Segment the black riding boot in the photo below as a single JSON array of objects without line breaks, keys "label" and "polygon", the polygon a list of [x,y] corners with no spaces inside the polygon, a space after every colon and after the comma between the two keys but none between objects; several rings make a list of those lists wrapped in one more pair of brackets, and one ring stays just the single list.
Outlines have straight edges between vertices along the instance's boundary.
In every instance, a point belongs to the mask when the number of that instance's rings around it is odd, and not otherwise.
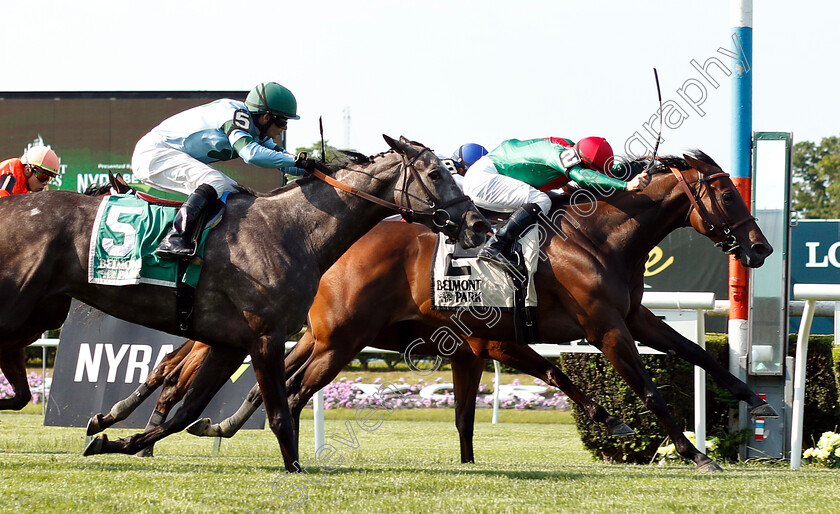
[{"label": "black riding boot", "polygon": [[195,252],[192,242],[193,236],[197,227],[201,211],[217,199],[218,195],[213,187],[203,183],[190,195],[176,214],[170,231],[163,239],[155,251],[156,255],[166,258],[183,259],[191,258]]},{"label": "black riding boot", "polygon": [[528,228],[536,222],[541,211],[540,207],[535,203],[526,203],[513,212],[505,224],[499,228],[477,255],[479,259],[495,262],[504,265],[513,262],[513,246],[520,235]]}]

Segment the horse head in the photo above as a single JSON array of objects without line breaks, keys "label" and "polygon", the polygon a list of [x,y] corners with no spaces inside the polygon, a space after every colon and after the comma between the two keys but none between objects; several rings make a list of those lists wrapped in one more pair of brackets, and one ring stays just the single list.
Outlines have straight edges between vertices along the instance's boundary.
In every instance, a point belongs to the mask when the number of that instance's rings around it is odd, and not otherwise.
[{"label": "horse head", "polygon": [[670,169],[677,177],[692,203],[689,218],[690,223],[693,228],[710,239],[725,252],[734,256],[746,267],[760,267],[773,251],[772,247],[760,229],[742,197],[730,178],[713,160],[702,152],[697,151],[692,154],[684,154],[685,162],[698,172],[697,185],[693,186],[680,179],[681,172],[675,168]]},{"label": "horse head", "polygon": [[399,141],[383,135],[386,142],[402,158],[403,176],[394,191],[395,201],[403,210],[403,216],[409,221],[417,221],[422,222],[434,230],[439,231],[454,239],[458,239],[464,248],[478,247],[485,242],[487,234],[490,230],[490,224],[476,209],[470,200],[457,185],[449,172],[433,151],[421,144],[401,137]]}]

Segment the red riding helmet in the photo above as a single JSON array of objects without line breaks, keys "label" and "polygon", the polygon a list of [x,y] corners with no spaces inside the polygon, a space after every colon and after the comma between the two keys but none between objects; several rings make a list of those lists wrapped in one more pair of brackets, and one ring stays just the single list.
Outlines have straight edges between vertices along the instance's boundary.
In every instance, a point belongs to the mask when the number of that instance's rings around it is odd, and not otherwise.
[{"label": "red riding helmet", "polygon": [[587,137],[580,140],[575,147],[584,165],[592,169],[604,172],[609,170],[614,159],[613,150],[607,141],[601,137]]}]

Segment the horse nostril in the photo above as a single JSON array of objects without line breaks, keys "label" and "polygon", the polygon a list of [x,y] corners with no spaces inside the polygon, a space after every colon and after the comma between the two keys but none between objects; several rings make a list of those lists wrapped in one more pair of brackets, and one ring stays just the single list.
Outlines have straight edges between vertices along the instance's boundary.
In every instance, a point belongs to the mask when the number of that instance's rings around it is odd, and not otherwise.
[{"label": "horse nostril", "polygon": [[768,243],[767,245],[760,243],[756,243],[751,246],[753,253],[760,256],[766,257],[773,253],[773,249]]}]

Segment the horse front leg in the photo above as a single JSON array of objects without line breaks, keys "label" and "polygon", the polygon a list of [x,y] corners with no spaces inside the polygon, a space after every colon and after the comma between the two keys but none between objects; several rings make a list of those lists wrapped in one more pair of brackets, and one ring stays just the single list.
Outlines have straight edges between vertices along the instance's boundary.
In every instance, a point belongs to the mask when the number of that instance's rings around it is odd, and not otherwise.
[{"label": "horse front leg", "polygon": [[611,435],[618,436],[628,436],[636,433],[621,420],[607,411],[606,409],[584,393],[558,368],[535,351],[529,346],[521,346],[514,342],[493,341],[489,342],[485,341],[486,352],[488,356],[508,365],[542,380],[548,384],[561,390],[573,401],[579,405],[588,418],[596,422],[604,424]]},{"label": "horse front leg", "polygon": [[83,452],[85,456],[103,453],[121,453],[130,454],[135,453],[171,434],[183,430],[186,426],[195,421],[213,397],[222,387],[228,379],[240,366],[246,354],[242,349],[223,347],[225,348],[212,348],[203,364],[199,368],[194,379],[185,396],[182,406],[171,419],[151,430],[110,442],[105,434],[101,434],[91,441]]},{"label": "horse front leg", "polygon": [[475,357],[471,352],[456,352],[450,358],[453,380],[455,400],[456,427],[459,432],[461,463],[474,463],[473,437],[474,433],[476,398],[482,374],[487,361],[484,359]]},{"label": "horse front leg", "polygon": [[[211,418],[202,418],[185,429],[190,433],[197,436],[230,438],[241,429],[247,421],[257,410],[262,403],[262,397],[260,391],[259,384],[255,384],[248,394],[243,402],[234,414],[218,423],[213,424]],[[307,330],[301,339],[285,357],[285,372],[288,377],[286,385],[287,391],[287,397],[290,397],[290,382],[295,373],[305,364],[312,350],[313,342],[311,331]],[[293,427],[296,435],[300,433],[298,420],[296,417]],[[294,417],[294,409],[290,401],[290,408]]]},{"label": "horse front leg", "polygon": [[118,422],[126,418],[158,388],[163,384],[166,377],[177,370],[194,345],[195,340],[189,340],[165,356],[158,366],[148,375],[144,383],[126,398],[116,403],[106,415],[99,413],[91,417],[87,425],[86,435],[92,436],[108,428]]},{"label": "horse front leg", "polygon": [[[629,330],[621,322],[611,323],[601,319],[597,333],[587,333],[587,339],[599,348],[630,387],[641,399],[645,406],[656,415],[664,429],[673,442],[678,453],[685,458],[694,462],[698,471],[723,471],[718,464],[695,447],[685,435],[669,411],[666,402],[647,373]],[[603,326],[614,327],[603,332]]]},{"label": "horse front leg", "polygon": [[750,406],[750,414],[754,416],[771,417],[779,417],[777,411],[768,403],[751,390],[748,385],[733,375],[716,361],[711,355],[698,345],[684,337],[645,307],[640,307],[636,313],[628,319],[628,326],[635,339],[648,346],[664,353],[672,353],[693,365],[703,369],[723,387],[732,393],[738,400],[743,401]]},{"label": "horse front leg", "polygon": [[285,330],[280,330],[274,335],[264,335],[257,340],[250,350],[253,365],[265,406],[269,425],[278,440],[284,460],[286,470],[291,473],[301,471],[295,442],[297,438],[293,424],[286,392],[284,357]]},{"label": "horse front leg", "polygon": [[0,351],[0,369],[14,390],[14,396],[10,398],[0,399],[0,410],[21,410],[30,401],[32,397],[28,382],[26,375],[25,360],[25,345],[21,346],[16,346]]}]

